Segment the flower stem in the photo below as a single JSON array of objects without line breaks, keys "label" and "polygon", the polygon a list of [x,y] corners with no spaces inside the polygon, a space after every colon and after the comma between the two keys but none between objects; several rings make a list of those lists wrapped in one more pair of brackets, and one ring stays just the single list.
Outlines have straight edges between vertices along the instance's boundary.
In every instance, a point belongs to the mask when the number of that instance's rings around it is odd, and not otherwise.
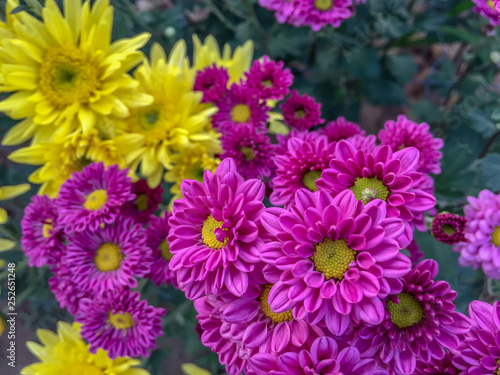
[{"label": "flower stem", "polygon": [[479,155],[478,159],[479,158],[483,158],[488,152],[491,147],[497,139],[498,138],[500,137],[500,130],[495,133],[492,136],[488,141]]}]

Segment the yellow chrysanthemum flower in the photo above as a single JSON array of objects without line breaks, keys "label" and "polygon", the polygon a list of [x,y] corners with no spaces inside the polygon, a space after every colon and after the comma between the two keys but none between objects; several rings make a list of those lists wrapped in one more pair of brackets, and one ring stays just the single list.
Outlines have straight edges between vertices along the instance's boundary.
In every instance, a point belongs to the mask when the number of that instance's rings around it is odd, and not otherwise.
[{"label": "yellow chrysanthemum flower", "polygon": [[197,366],[197,365],[190,363],[186,363],[181,365],[181,368],[183,372],[187,375],[210,375],[210,372]]},{"label": "yellow chrysanthemum flower", "polygon": [[114,360],[109,358],[106,351],[99,349],[96,354],[89,353],[89,349],[90,345],[85,343],[80,334],[80,324],[75,323],[71,324],[59,321],[58,326],[57,333],[43,329],[37,329],[37,335],[40,341],[43,345],[33,342],[27,342],[27,348],[42,361],[23,368],[20,373],[22,375],[53,375],[57,374],[72,375],[79,375],[83,374],[88,375],[106,374],[121,375],[148,375],[149,371],[135,367],[139,365],[141,361],[127,357],[119,357]]},{"label": "yellow chrysanthemum flower", "polygon": [[202,93],[193,91],[194,79],[194,72],[189,67],[189,63],[186,57],[186,43],[181,39],[173,48],[168,58],[161,46],[155,44],[152,48],[150,62],[146,61],[133,74],[140,84],[140,89],[154,98],[153,103],[146,107],[132,110],[131,115],[126,121],[128,132],[144,135],[144,147],[132,149],[126,158],[133,170],[140,164],[140,174],[147,179],[150,186],[155,187],[160,183],[164,170],[172,167],[172,154],[199,144],[212,154],[221,152],[219,139],[220,135],[211,128],[210,120],[212,115],[216,112],[216,108],[201,104]]},{"label": "yellow chrysanthemum flower", "polygon": [[110,42],[113,20],[113,9],[109,4],[109,0],[96,0],[91,7],[89,0],[82,5],[80,0],[64,0],[64,16],[54,0],[47,0],[42,13],[43,23],[26,12],[18,12],[12,23],[15,36],[0,39],[0,91],[14,93],[0,103],[0,109],[13,119],[24,119],[8,132],[2,143],[11,145],[23,143],[34,136],[34,143],[49,140],[53,136],[60,140],[76,129],[87,131],[93,128],[99,115],[123,118],[128,116],[131,108],[149,105],[153,98],[136,90],[138,83],[126,73],[143,60],[143,54],[137,50],[149,40],[149,34],[143,33],[133,38]]},{"label": "yellow chrysanthemum flower", "polygon": [[[25,193],[30,189],[30,184],[19,184],[21,185],[10,186],[6,186],[0,187],[0,200],[4,200],[16,197]],[[6,251],[11,249],[16,245],[13,241],[6,239],[0,238],[0,251]],[[0,208],[0,224],[6,223],[8,218],[7,213],[3,208]]]},{"label": "yellow chrysanthemum flower", "polygon": [[224,45],[222,55],[216,39],[211,35],[207,36],[203,44],[195,34],[193,37],[194,49],[193,68],[197,71],[213,65],[214,63],[218,66],[226,68],[230,77],[229,84],[237,82],[243,77],[245,72],[249,69],[252,63],[254,50],[252,41],[250,40],[243,45],[236,48],[233,54],[230,46],[227,44]]}]

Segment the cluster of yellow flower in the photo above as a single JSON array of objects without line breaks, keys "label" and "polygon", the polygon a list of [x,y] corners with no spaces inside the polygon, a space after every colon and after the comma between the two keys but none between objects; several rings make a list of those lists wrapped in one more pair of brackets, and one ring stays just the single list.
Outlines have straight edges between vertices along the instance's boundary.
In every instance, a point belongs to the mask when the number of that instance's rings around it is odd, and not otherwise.
[{"label": "cluster of yellow flower", "polygon": [[194,36],[194,56],[192,65],[186,55],[186,43],[182,40],[176,43],[168,56],[159,44],[152,45],[149,59],[139,50],[148,42],[150,34],[144,33],[129,39],[111,41],[113,10],[108,0],[87,1],[82,5],[80,0],[64,0],[64,13],[53,0],[47,0],[39,19],[26,12],[10,13],[18,4],[18,0],[7,0],[6,23],[0,23],[0,91],[13,93],[0,103],[0,110],[19,123],[10,130],[2,141],[3,145],[18,145],[31,140],[31,144],[13,152],[8,157],[15,162],[42,166],[30,176],[30,182],[42,185],[39,193],[55,197],[62,183],[75,171],[94,161],[101,161],[108,165],[117,164],[122,168],[128,167],[132,178],[145,177],[152,188],[161,183],[162,177],[175,184],[172,189],[175,199],[180,195],[179,183],[185,178],[198,178],[200,168],[214,170],[219,161],[213,156],[221,151],[218,133],[211,127],[211,118],[216,110],[212,105],[202,104],[202,93],[192,90],[197,71],[214,64],[227,68],[231,82],[238,81],[251,64],[253,56],[253,44],[249,42],[233,51],[227,45],[221,53],[215,38],[208,36],[203,43]]}]

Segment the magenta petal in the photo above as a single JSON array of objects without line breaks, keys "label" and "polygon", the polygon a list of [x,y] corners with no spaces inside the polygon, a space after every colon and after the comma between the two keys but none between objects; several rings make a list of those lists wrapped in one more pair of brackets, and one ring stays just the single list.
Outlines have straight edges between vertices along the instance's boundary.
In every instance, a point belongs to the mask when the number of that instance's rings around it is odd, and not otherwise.
[{"label": "magenta petal", "polygon": [[377,298],[371,298],[373,299],[364,298],[362,302],[356,305],[356,312],[359,318],[365,322],[369,324],[379,324],[382,322],[385,313],[383,303]]},{"label": "magenta petal", "polygon": [[259,313],[259,308],[260,304],[258,301],[252,300],[238,299],[228,304],[224,309],[223,314],[225,320],[230,323],[235,324],[241,324],[250,321]]},{"label": "magenta petal", "polygon": [[293,307],[294,303],[288,296],[290,286],[279,282],[273,286],[270,291],[268,299],[270,307],[273,311],[277,313],[281,313],[286,311]]},{"label": "magenta petal", "polygon": [[271,349],[276,352],[280,352],[288,346],[290,339],[291,334],[290,329],[288,322],[282,322],[275,327],[272,334],[271,343]]},{"label": "magenta petal", "polygon": [[240,271],[234,267],[230,266],[226,273],[225,284],[229,291],[236,296],[240,296],[244,294],[248,287],[248,274]]},{"label": "magenta petal", "polygon": [[242,340],[245,345],[251,348],[254,348],[259,346],[263,343],[266,338],[268,334],[268,329],[266,321],[258,321],[250,324],[246,330]]}]

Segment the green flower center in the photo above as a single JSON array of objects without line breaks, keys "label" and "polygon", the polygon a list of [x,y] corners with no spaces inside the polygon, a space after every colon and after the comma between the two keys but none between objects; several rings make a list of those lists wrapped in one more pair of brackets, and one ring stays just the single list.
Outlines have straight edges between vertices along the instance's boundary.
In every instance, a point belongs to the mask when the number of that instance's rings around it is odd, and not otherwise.
[{"label": "green flower center", "polygon": [[302,180],[303,183],[306,188],[313,192],[318,190],[318,188],[315,183],[321,176],[322,171],[318,170],[312,170],[305,173],[304,174]]},{"label": "green flower center", "polygon": [[349,264],[355,260],[356,252],[347,246],[346,240],[338,240],[334,241],[330,239],[325,239],[324,241],[315,245],[315,253],[311,258],[314,264],[316,270],[322,272],[327,280],[334,278],[337,280],[343,279],[345,273],[349,268]]},{"label": "green flower center", "polygon": [[255,159],[255,154],[252,148],[250,147],[243,147],[242,146],[241,151],[247,161],[251,161]]},{"label": "green flower center", "polygon": [[148,200],[147,194],[142,194],[136,197],[136,204],[139,211],[146,211],[148,208],[148,204],[147,206]]},{"label": "green flower center", "polygon": [[284,321],[289,321],[293,319],[292,313],[291,309],[286,311],[282,313],[276,313],[270,308],[268,300],[269,295],[272,285],[270,284],[266,284],[259,298],[261,302],[261,310],[265,316],[269,317],[273,323],[280,323]]},{"label": "green flower center", "polygon": [[314,5],[316,8],[322,11],[326,11],[332,8],[333,4],[333,0],[315,0]]},{"label": "green flower center", "polygon": [[140,112],[140,116],[139,121],[140,124],[144,130],[148,130],[154,127],[158,122],[160,118],[160,110],[156,108],[150,108],[147,108]]},{"label": "green flower center", "polygon": [[123,255],[120,248],[117,244],[111,243],[103,243],[96,252],[94,259],[94,261],[98,269],[103,272],[115,271],[115,270],[119,269],[124,256]]},{"label": "green flower center", "polygon": [[399,329],[411,327],[421,321],[424,316],[424,311],[421,305],[414,296],[408,293],[403,292],[398,295],[399,301],[399,305],[389,300],[387,303],[387,307],[390,313],[391,320]]},{"label": "green flower center", "polygon": [[169,261],[173,258],[173,254],[170,252],[169,245],[166,239],[165,239],[160,243],[159,248],[160,248],[162,257],[168,261]]},{"label": "green flower center", "polygon": [[117,329],[127,329],[133,326],[135,323],[132,317],[129,312],[112,314],[110,310],[108,321]]},{"label": "green flower center", "polygon": [[204,244],[213,249],[218,250],[222,249],[226,245],[228,241],[228,237],[225,238],[223,242],[218,241],[214,232],[216,228],[217,229],[222,227],[223,222],[215,220],[211,214],[203,223],[202,232],[202,236]]},{"label": "green flower center", "polygon": [[305,117],[305,113],[304,109],[297,109],[295,112],[295,118],[298,119],[303,119]]},{"label": "green flower center", "polygon": [[102,208],[107,201],[108,196],[107,195],[107,191],[104,189],[99,189],[94,191],[87,196],[86,200],[83,205],[86,209],[91,211],[95,211]]},{"label": "green flower center", "polygon": [[356,178],[354,185],[350,188],[355,195],[356,199],[364,202],[365,204],[375,199],[380,199],[386,201],[389,195],[389,191],[387,187],[381,181],[376,178],[367,178],[363,177],[361,178]]},{"label": "green flower center", "polygon": [[491,241],[495,246],[500,247],[500,225],[497,225],[492,233],[492,237]]},{"label": "green flower center", "polygon": [[249,119],[251,115],[251,112],[249,106],[245,104],[237,104],[232,108],[231,115],[233,121],[239,123],[246,123]]},{"label": "green flower center", "polygon": [[445,233],[451,235],[452,235],[457,231],[451,225],[447,224],[441,226],[441,230]]}]

